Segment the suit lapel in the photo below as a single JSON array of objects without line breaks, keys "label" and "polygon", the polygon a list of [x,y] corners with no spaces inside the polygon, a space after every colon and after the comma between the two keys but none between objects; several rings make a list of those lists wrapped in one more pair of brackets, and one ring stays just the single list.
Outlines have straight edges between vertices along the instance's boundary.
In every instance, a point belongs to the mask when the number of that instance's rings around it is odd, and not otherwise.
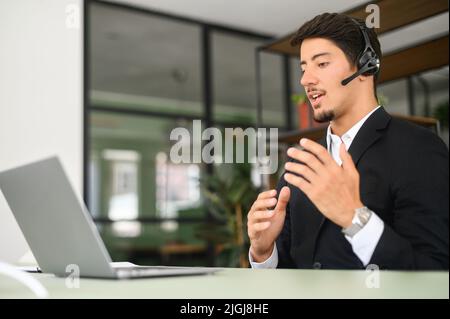
[{"label": "suit lapel", "polygon": [[382,135],[382,130],[386,128],[388,124],[392,117],[387,113],[383,107],[381,107],[373,113],[366,121],[360,129],[356,135],[348,151],[353,159],[353,161],[356,167],[361,157],[367,149],[377,141]]}]

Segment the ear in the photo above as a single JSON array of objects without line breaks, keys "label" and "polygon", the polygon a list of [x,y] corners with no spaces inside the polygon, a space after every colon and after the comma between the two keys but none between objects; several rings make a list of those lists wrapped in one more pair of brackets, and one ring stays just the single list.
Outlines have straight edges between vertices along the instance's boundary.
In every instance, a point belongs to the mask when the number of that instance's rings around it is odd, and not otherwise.
[{"label": "ear", "polygon": [[373,80],[373,75],[360,75],[358,78],[360,82],[364,82],[367,81],[372,82]]}]

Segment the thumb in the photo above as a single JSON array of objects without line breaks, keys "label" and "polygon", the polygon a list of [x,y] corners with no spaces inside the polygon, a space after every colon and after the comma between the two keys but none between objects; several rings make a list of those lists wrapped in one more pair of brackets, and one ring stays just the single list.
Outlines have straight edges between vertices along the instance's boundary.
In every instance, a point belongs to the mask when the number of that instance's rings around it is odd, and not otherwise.
[{"label": "thumb", "polygon": [[275,208],[275,211],[284,211],[289,201],[290,195],[290,191],[289,187],[285,186],[281,189],[281,190],[279,195],[277,204]]},{"label": "thumb", "polygon": [[340,157],[342,162],[342,166],[344,170],[356,170],[356,169],[351,156],[347,151],[344,143],[341,143],[340,148]]}]

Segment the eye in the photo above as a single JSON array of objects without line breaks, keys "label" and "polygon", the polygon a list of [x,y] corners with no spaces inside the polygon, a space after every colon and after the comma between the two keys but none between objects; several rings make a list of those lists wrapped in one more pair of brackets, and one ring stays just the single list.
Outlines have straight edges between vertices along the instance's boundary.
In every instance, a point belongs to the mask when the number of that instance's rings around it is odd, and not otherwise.
[{"label": "eye", "polygon": [[305,70],[301,69],[300,70],[300,76],[299,74],[300,80],[302,78],[305,72]]},{"label": "eye", "polygon": [[329,62],[322,62],[317,65],[321,68],[323,68],[329,65]]}]

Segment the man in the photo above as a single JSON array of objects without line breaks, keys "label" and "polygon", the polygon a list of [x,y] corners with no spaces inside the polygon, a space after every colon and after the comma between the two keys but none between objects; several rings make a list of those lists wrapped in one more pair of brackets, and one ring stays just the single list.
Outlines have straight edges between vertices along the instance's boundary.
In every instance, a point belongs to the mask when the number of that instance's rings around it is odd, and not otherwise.
[{"label": "man", "polygon": [[316,121],[330,123],[326,135],[320,143],[302,138],[299,148],[291,148],[286,152],[292,160],[285,164],[285,170],[276,189],[260,193],[248,214],[248,233],[251,243],[249,257],[253,268],[307,268],[362,269],[373,263],[381,269],[449,269],[448,217],[449,213],[448,150],[444,143],[433,133],[425,129],[391,117],[376,99],[376,81],[381,53],[380,45],[374,30],[367,28],[362,21],[339,14],[324,13],[304,24],[292,39],[291,45],[299,45],[302,74],[301,80],[310,101]]}]

